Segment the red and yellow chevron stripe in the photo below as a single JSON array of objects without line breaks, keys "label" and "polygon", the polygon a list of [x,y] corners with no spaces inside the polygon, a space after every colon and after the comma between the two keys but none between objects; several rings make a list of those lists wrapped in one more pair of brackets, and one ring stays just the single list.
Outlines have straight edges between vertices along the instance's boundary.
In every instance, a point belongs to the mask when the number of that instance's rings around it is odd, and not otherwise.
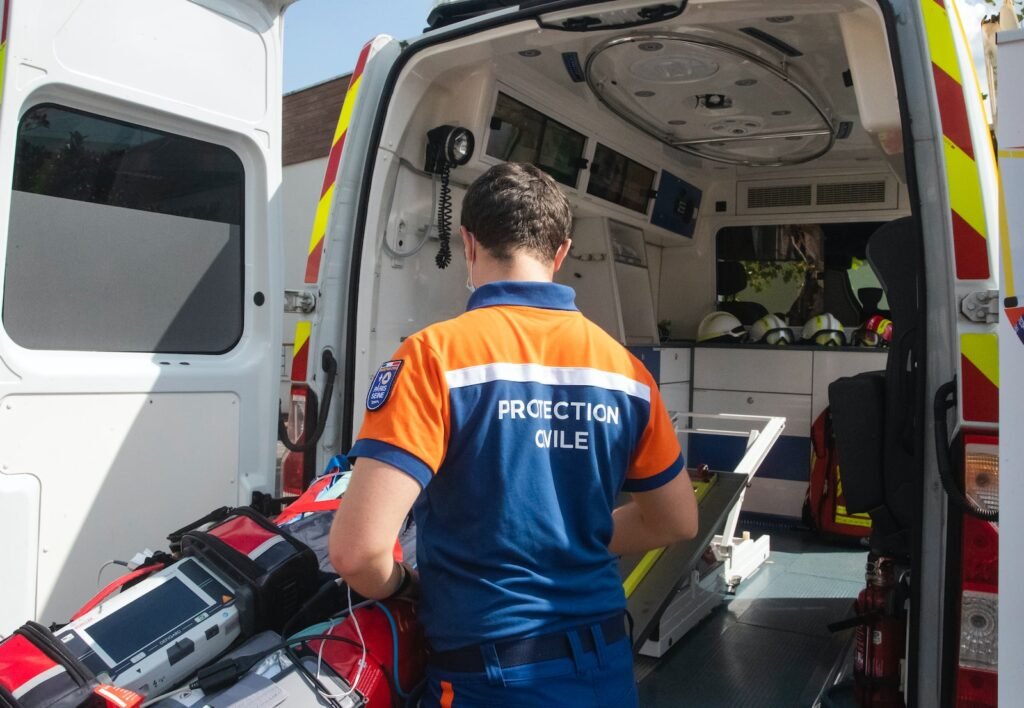
[{"label": "red and yellow chevron stripe", "polygon": [[991,273],[989,263],[985,214],[982,196],[981,177],[975,159],[975,148],[971,136],[961,72],[953,34],[953,26],[944,0],[920,0],[931,56],[945,149],[945,166],[952,219],[956,277],[963,280],[988,279]]},{"label": "red and yellow chevron stripe", "polygon": [[999,383],[998,342],[996,332],[963,334],[960,338],[961,364],[961,385],[962,389],[961,408],[963,417],[966,422],[988,423],[999,423]]},{"label": "red and yellow chevron stripe", "polygon": [[362,75],[371,50],[372,42],[366,44],[362,50],[350,80],[332,142],[319,201],[317,206],[308,253],[304,282],[308,284],[318,283],[328,219],[333,198],[338,169],[352,113],[359,91]]},{"label": "red and yellow chevron stripe", "polygon": [[310,339],[313,324],[309,321],[300,321],[296,324],[296,328],[293,346],[293,354],[291,374],[291,378],[292,382],[307,382]]}]

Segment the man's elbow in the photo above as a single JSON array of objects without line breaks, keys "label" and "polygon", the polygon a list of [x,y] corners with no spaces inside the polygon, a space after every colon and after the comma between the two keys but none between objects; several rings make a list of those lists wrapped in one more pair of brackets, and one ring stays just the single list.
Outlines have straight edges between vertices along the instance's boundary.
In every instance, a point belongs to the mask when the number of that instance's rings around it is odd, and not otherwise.
[{"label": "man's elbow", "polygon": [[359,549],[350,544],[331,542],[328,549],[329,559],[336,572],[344,579],[358,577],[368,564],[369,560],[365,553],[361,553]]},{"label": "man's elbow", "polygon": [[669,532],[673,535],[675,542],[687,541],[696,537],[699,529],[698,509],[695,503],[691,505],[687,504],[677,513],[673,515]]}]

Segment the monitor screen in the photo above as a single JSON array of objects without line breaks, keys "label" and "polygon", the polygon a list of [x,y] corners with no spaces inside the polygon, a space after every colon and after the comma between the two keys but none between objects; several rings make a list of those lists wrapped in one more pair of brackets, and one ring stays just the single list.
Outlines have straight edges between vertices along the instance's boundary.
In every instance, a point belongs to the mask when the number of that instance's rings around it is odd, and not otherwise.
[{"label": "monitor screen", "polygon": [[134,601],[91,625],[85,629],[97,645],[117,664],[193,617],[207,608],[206,602],[178,578],[171,577]]}]

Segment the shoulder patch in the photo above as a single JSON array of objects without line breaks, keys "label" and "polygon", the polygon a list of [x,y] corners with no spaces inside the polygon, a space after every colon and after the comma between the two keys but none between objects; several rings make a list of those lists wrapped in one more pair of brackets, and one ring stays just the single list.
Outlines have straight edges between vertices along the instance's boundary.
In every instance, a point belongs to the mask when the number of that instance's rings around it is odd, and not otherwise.
[{"label": "shoulder patch", "polygon": [[376,373],[370,386],[366,400],[366,408],[370,411],[375,411],[381,408],[388,400],[394,384],[403,365],[405,360],[391,360],[383,363]]}]

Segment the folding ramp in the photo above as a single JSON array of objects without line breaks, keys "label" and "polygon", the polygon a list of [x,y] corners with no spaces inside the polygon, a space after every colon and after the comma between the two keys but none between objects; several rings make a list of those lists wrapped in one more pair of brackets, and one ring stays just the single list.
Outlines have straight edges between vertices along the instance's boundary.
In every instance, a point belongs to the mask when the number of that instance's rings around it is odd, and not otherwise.
[{"label": "folding ramp", "polygon": [[[632,619],[634,650],[651,657],[660,657],[680,638],[723,601],[723,592],[732,590],[766,561],[770,552],[768,535],[753,541],[746,534],[739,539],[734,536],[746,488],[784,429],[786,418],[727,414],[680,413],[674,417],[677,434],[708,434],[747,437],[746,452],[732,472],[718,471],[709,474],[706,479],[694,479],[694,488],[698,499],[699,529],[694,539],[643,554],[624,556],[620,561],[620,571],[627,597],[627,609]],[[747,432],[714,429],[715,421],[725,421],[749,428]],[[681,420],[690,421],[688,425],[678,427]],[[707,425],[695,425],[696,420]]]}]

